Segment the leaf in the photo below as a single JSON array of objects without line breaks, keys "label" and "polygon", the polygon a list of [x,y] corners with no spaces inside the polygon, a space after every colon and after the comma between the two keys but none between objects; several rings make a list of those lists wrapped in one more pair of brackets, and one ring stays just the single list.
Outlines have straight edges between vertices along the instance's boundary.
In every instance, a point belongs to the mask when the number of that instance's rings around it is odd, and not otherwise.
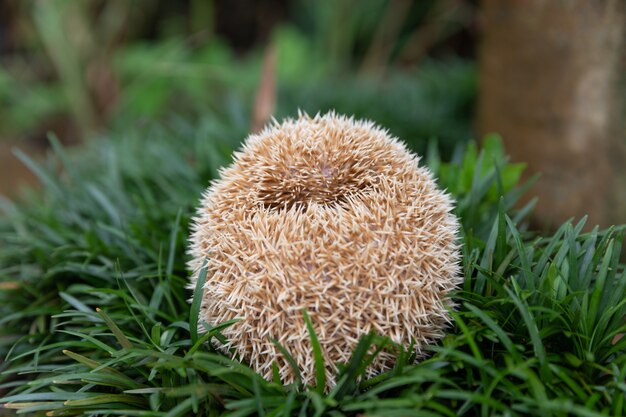
[{"label": "leaf", "polygon": [[207,273],[207,260],[205,259],[199,272],[195,287],[189,315],[189,329],[192,342],[196,344],[198,337],[198,329],[199,317],[204,291],[204,285],[206,281]]},{"label": "leaf", "polygon": [[606,250],[597,276],[594,284],[587,316],[589,323],[588,328],[593,328],[592,323],[596,322],[598,318],[598,313],[601,308],[600,302],[602,295],[606,290],[605,285],[609,273],[609,268],[613,255],[614,240],[611,240]]},{"label": "leaf", "polygon": [[513,356],[516,361],[520,361],[521,357],[513,342],[503,329],[490,317],[484,312],[479,309],[473,305],[468,303],[462,304],[475,315],[479,318],[495,333],[502,344],[506,347],[507,351]]},{"label": "leaf", "polygon": [[311,341],[313,351],[316,380],[316,392],[323,396],[326,384],[325,363],[321,347],[309,316],[305,309],[303,311],[304,319]]},{"label": "leaf", "polygon": [[291,367],[295,375],[296,383],[299,386],[302,382],[301,371],[296,361],[287,349],[277,340],[271,337],[270,340],[279,350],[284,357],[284,358]]},{"label": "leaf", "polygon": [[126,337],[116,324],[113,321],[104,311],[99,308],[96,308],[96,311],[105,322],[109,328],[113,333],[115,337],[124,349],[132,349],[132,344]]},{"label": "leaf", "polygon": [[516,247],[521,266],[521,276],[523,279],[521,282],[523,288],[531,290],[535,290],[535,275],[533,274],[527,250],[523,243],[518,231],[516,227],[508,216],[505,216],[510,232]]},{"label": "leaf", "polygon": [[[534,352],[543,368],[546,364],[546,353],[537,327],[537,323],[534,319],[531,311],[527,303],[520,299],[514,291],[505,286],[504,288],[517,308],[523,319],[532,342]],[[517,290],[515,281],[513,281],[514,288]]]}]

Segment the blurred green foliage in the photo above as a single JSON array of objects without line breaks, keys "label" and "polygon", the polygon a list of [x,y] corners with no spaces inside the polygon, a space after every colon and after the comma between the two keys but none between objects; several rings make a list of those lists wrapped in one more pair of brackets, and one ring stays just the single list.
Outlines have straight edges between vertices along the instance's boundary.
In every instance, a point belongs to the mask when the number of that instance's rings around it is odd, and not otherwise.
[{"label": "blurred green foliage", "polygon": [[[73,128],[79,138],[87,138],[104,129],[132,124],[138,121],[180,117],[195,120],[229,102],[240,101],[249,113],[261,72],[263,44],[271,44],[277,50],[276,77],[278,93],[276,116],[294,115],[299,108],[314,113],[330,109],[374,120],[386,126],[393,126],[393,133],[407,140],[423,152],[427,140],[437,136],[448,157],[455,142],[468,140],[471,136],[471,122],[475,92],[475,72],[473,63],[451,56],[440,62],[419,57],[405,65],[412,58],[406,54],[417,44],[437,45],[462,29],[471,11],[465,3],[425,1],[396,2],[377,0],[363,4],[353,0],[316,2],[303,0],[284,2],[287,18],[273,28],[265,40],[242,52],[230,46],[228,40],[217,33],[219,1],[192,1],[181,3],[182,12],[166,2],[148,1],[142,4],[115,0],[109,2],[65,0],[51,2],[34,0],[15,4],[15,18],[20,21],[22,50],[6,56],[0,74],[0,137],[17,138],[45,135],[46,131]],[[425,29],[437,34],[431,39],[420,35]],[[273,9],[266,5],[258,14],[272,13]]]},{"label": "blurred green foliage", "polygon": [[294,115],[296,107],[311,113],[323,112],[333,109],[339,112],[373,120],[390,129],[391,133],[405,140],[412,148],[420,153],[425,153],[429,139],[437,139],[442,153],[448,160],[456,144],[466,142],[472,138],[472,121],[475,92],[475,72],[473,64],[456,60],[447,63],[433,62],[424,63],[414,74],[399,73],[382,82],[369,79],[352,79],[346,78],[317,83],[302,84],[299,88],[283,88],[279,97],[279,115]]}]

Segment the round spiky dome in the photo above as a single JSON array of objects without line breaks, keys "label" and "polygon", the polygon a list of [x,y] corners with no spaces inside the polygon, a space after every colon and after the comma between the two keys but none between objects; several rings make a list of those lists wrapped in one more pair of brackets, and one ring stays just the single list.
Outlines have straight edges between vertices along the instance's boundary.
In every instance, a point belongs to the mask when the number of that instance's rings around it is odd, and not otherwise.
[{"label": "round spiky dome", "polygon": [[[313,353],[302,310],[308,311],[323,350],[328,386],[332,386],[337,362],[347,362],[361,335],[374,331],[406,346],[414,339],[417,350],[441,337],[449,321],[447,293],[460,283],[459,253],[456,237],[458,228],[450,197],[438,189],[429,170],[418,166],[419,159],[395,138],[369,121],[360,121],[330,113],[312,118],[306,115],[268,127],[260,133],[249,137],[240,152],[235,153],[234,161],[206,191],[193,224],[190,244],[192,284],[196,283],[203,261],[207,261],[207,279],[204,288],[200,318],[213,325],[236,318],[242,319],[223,332],[235,352],[261,374],[271,379],[273,361],[277,363],[284,383],[293,382],[295,373],[270,338],[276,339],[290,352],[302,369],[302,378],[307,384],[314,381]],[[393,355],[382,353],[370,367],[371,374],[393,367]]]}]

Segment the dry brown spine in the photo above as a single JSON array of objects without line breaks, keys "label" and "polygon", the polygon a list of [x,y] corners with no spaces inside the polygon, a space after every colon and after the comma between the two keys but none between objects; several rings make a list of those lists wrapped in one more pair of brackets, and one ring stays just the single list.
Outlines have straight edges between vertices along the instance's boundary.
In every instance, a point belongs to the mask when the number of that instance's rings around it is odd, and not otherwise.
[{"label": "dry brown spine", "polygon": [[[206,191],[193,223],[190,247],[193,288],[204,259],[209,263],[200,319],[213,324],[236,318],[243,319],[223,332],[235,352],[266,378],[272,378],[272,361],[277,363],[283,383],[293,382],[295,373],[269,338],[275,338],[287,348],[301,367],[304,382],[313,383],[314,373],[312,349],[302,313],[303,308],[309,312],[325,356],[328,387],[334,386],[335,363],[347,361],[359,338],[370,331],[389,336],[396,342],[406,345],[413,339],[418,351],[442,337],[450,319],[448,311],[452,303],[446,296],[461,283],[457,241],[458,221],[451,212],[453,205],[450,197],[438,189],[430,171],[418,165],[419,158],[386,131],[369,122],[329,113],[312,117],[305,115],[268,126],[261,132],[248,138],[241,151],[235,153],[234,161]],[[368,370],[373,374],[393,367],[393,355],[383,353]]]}]

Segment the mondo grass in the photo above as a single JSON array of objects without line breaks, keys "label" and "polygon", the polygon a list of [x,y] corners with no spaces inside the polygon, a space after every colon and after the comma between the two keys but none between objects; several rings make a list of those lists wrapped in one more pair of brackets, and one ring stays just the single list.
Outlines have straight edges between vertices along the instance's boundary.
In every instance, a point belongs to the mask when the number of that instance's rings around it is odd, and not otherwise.
[{"label": "mondo grass", "polygon": [[[480,151],[473,144],[456,152],[450,162],[441,161],[433,144],[424,160],[437,175],[441,186],[449,190],[458,201],[457,214],[462,221],[464,285],[455,296],[458,306],[448,335],[419,358],[381,335],[371,334],[362,338],[348,362],[339,366],[338,384],[329,393],[323,389],[325,375],[320,371],[315,385],[283,384],[277,374],[268,382],[236,359],[217,352],[213,343],[232,322],[213,327],[198,321],[199,304],[187,287],[185,248],[189,218],[202,191],[238,143],[230,138],[244,138],[245,128],[237,115],[209,115],[200,125],[192,126],[179,121],[100,140],[71,153],[52,140],[54,151],[48,161],[39,165],[21,156],[41,180],[42,191],[18,205],[4,203],[5,214],[0,221],[0,350],[4,359],[0,367],[0,401],[8,412],[31,415],[222,416],[423,416],[622,415],[626,413],[626,339],[618,336],[626,331],[626,280],[620,259],[624,227],[583,232],[584,220],[566,223],[547,237],[527,230],[524,220],[532,205],[514,207],[527,186],[517,185],[523,166],[507,164],[497,138],[486,138]],[[397,355],[396,367],[383,374],[366,379],[366,367],[382,349]],[[287,350],[278,346],[292,367],[299,368]],[[311,351],[323,371],[321,354]]]}]

